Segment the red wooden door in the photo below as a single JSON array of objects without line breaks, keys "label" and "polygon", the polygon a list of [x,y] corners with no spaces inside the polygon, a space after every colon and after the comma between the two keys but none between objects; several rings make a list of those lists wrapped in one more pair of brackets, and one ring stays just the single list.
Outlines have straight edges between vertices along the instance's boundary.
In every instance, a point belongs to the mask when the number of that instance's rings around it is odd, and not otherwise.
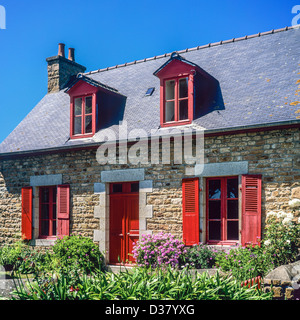
[{"label": "red wooden door", "polygon": [[132,256],[133,243],[137,241],[139,237],[139,201],[138,188],[136,188],[136,183],[119,183],[111,185],[110,202],[110,235],[109,239],[110,241],[109,248],[110,246],[109,255],[110,263],[114,264],[119,263],[135,262]]}]

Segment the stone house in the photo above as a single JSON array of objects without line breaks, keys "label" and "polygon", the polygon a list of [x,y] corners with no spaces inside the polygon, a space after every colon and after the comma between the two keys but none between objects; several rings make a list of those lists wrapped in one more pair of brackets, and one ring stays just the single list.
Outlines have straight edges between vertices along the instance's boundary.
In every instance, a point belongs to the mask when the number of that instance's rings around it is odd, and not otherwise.
[{"label": "stone house", "polygon": [[143,234],[170,232],[183,239],[188,246],[200,242],[221,246],[254,243],[263,236],[265,216],[269,210],[285,210],[291,197],[300,190],[300,136],[299,131],[300,107],[299,94],[300,90],[299,31],[294,26],[263,33],[201,46],[103,69],[87,72],[85,67],[75,62],[74,49],[70,49],[66,58],[64,44],[59,44],[59,54],[46,59],[48,66],[48,92],[17,127],[0,145],[0,245],[11,243],[21,236],[33,246],[49,246],[59,237],[71,234],[81,234],[92,238],[105,254],[107,262],[112,264],[129,259],[133,244]]}]

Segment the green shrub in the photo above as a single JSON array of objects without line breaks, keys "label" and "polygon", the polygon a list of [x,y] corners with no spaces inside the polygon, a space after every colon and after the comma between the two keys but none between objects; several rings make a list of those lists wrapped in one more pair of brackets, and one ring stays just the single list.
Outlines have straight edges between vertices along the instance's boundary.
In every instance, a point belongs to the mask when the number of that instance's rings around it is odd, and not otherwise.
[{"label": "green shrub", "polygon": [[15,267],[15,268],[19,272],[23,274],[29,274],[43,271],[48,269],[50,264],[50,253],[47,251],[43,251],[39,249],[40,248],[25,246],[27,247],[24,247],[20,254],[18,262]]},{"label": "green shrub", "polygon": [[257,245],[255,246],[250,245],[245,247],[243,246],[239,246],[236,248],[231,249],[227,252],[224,251],[219,253],[216,257],[216,264],[223,272],[228,272],[237,279],[241,281],[247,280],[254,277],[259,276],[263,276],[273,268],[272,258],[265,250],[262,246]]},{"label": "green shrub", "polygon": [[4,246],[0,250],[0,265],[2,265],[6,268],[15,268],[20,262],[22,250],[23,252],[26,246],[22,241],[18,241],[13,244]]},{"label": "green shrub", "polygon": [[13,244],[4,246],[0,250],[0,265],[2,265],[9,270],[19,271],[24,274],[32,273],[36,271],[37,269],[41,270],[45,268],[49,261],[49,254],[45,253],[34,247],[28,245],[22,241],[18,241]]},{"label": "green shrub", "polygon": [[193,268],[202,269],[212,268],[215,264],[215,262],[216,256],[218,251],[213,249],[207,245],[200,243],[197,245],[195,245],[186,249],[185,260],[186,264]]},{"label": "green shrub", "polygon": [[60,268],[65,268],[70,269],[74,268],[79,269],[86,272],[90,272],[96,270],[104,270],[104,258],[100,251],[98,246],[89,238],[78,235],[73,235],[71,236],[66,236],[62,239],[57,240],[52,248],[54,253],[51,258],[52,262],[52,265],[58,264]]}]

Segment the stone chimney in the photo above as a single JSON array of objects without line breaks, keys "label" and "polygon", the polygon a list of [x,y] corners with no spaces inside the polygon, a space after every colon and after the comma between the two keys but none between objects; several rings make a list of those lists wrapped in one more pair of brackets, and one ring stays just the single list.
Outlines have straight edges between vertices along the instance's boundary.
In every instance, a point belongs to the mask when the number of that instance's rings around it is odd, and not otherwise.
[{"label": "stone chimney", "polygon": [[58,55],[51,57],[47,58],[46,60],[48,64],[48,93],[57,92],[64,88],[65,88],[71,77],[81,73],[85,72],[86,68],[83,66],[75,62],[74,48],[69,48],[68,60],[65,56],[65,44],[59,42]]}]

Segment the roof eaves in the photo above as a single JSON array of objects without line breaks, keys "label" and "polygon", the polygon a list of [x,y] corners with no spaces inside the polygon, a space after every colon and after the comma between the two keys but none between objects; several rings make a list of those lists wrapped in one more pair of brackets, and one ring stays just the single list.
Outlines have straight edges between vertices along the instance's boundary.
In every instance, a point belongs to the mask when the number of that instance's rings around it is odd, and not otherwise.
[{"label": "roof eaves", "polygon": [[[204,129],[204,134],[208,136],[211,135],[218,135],[229,134],[237,133],[245,131],[258,130],[272,130],[279,127],[288,128],[300,127],[300,120],[288,120],[284,121],[258,124],[243,126],[225,128],[215,129]],[[0,153],[0,160],[13,158],[14,157],[21,157],[30,156],[33,154],[40,154],[61,152],[65,152],[73,150],[81,150],[87,148],[97,148],[103,142],[99,141],[100,142],[90,142],[82,144],[71,145],[65,146],[61,146],[52,148],[32,150],[20,151],[14,152]],[[126,140],[118,140],[111,141],[121,143],[126,142],[131,143]],[[149,134],[148,138],[155,136]],[[174,136],[174,131],[169,135]],[[157,136],[160,136],[159,132]]]}]

